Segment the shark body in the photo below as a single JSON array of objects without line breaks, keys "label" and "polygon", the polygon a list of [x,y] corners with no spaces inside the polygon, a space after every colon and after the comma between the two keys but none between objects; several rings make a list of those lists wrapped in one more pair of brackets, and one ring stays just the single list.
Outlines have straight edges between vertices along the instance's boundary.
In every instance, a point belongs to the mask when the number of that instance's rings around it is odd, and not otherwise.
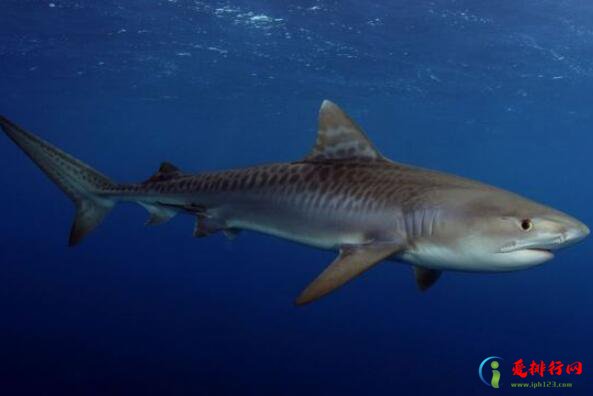
[{"label": "shark body", "polygon": [[180,212],[196,216],[195,237],[202,237],[221,231],[230,236],[243,229],[257,231],[320,248],[339,251],[338,258],[297,297],[296,304],[305,304],[324,296],[383,260],[401,260],[413,265],[418,285],[423,291],[435,283],[443,270],[480,271],[496,272],[525,269],[553,258],[552,251],[580,240],[588,235],[589,229],[581,222],[563,213],[514,194],[483,183],[452,175],[394,162],[383,157],[361,129],[335,104],[325,100],[320,109],[317,141],[311,153],[300,161],[199,174],[186,173],[169,163],[163,163],[155,174],[144,182],[127,184],[117,183],[78,160],[16,125],[4,117],[0,117],[0,125],[7,134],[75,203],[76,215],[70,236],[70,245],[75,245],[96,226],[117,202],[135,202],[146,208],[150,214],[148,224],[164,223]]}]

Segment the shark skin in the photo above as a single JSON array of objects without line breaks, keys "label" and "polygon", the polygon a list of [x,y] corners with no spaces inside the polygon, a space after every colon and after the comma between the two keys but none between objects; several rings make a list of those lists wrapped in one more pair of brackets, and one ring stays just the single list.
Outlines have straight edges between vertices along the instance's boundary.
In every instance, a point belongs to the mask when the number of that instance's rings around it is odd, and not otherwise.
[{"label": "shark skin", "polygon": [[300,161],[189,175],[166,161],[146,182],[119,184],[1,116],[0,127],[75,203],[76,214],[70,235],[70,245],[74,245],[98,225],[117,202],[133,202],[142,205],[150,214],[147,224],[162,224],[181,212],[196,216],[195,237],[204,237],[219,231],[233,237],[240,230],[252,230],[319,248],[338,251],[338,257],[296,298],[297,305],[309,303],[329,293],[384,260],[404,261],[412,265],[419,289],[426,290],[438,280],[442,271],[498,272],[525,269],[550,260],[555,250],[582,240],[590,233],[587,226],[570,216],[510,192],[476,181],[440,172],[394,162],[382,156],[359,126],[336,105],[326,100],[321,105],[317,138],[314,149]]}]

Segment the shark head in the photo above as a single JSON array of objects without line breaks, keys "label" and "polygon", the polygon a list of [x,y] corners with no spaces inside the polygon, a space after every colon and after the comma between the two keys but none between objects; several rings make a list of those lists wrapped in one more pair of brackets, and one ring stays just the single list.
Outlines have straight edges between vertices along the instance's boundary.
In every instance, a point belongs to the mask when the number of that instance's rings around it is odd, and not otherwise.
[{"label": "shark head", "polygon": [[490,188],[471,191],[453,191],[446,201],[454,203],[448,209],[434,231],[434,240],[438,242],[432,247],[439,246],[438,241],[444,242],[448,262],[457,264],[458,269],[484,271],[509,271],[527,268],[543,263],[553,258],[555,250],[568,246],[585,238],[589,233],[588,227],[578,220],[564,213],[503,190]]}]

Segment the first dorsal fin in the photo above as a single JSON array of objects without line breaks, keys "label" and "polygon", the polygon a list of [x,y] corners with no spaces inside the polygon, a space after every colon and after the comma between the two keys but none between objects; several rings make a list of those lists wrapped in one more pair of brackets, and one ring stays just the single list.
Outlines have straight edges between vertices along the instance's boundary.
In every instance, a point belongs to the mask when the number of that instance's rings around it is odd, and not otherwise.
[{"label": "first dorsal fin", "polygon": [[156,182],[169,180],[184,175],[179,168],[169,162],[163,162],[160,166],[156,173],[152,175],[149,179],[145,181],[145,183],[150,182]]},{"label": "first dorsal fin", "polygon": [[316,143],[312,151],[304,160],[315,161],[338,159],[355,159],[378,160],[383,159],[382,155],[376,150],[371,142],[360,127],[343,111],[335,104],[328,100],[324,100],[319,111],[318,132]]}]

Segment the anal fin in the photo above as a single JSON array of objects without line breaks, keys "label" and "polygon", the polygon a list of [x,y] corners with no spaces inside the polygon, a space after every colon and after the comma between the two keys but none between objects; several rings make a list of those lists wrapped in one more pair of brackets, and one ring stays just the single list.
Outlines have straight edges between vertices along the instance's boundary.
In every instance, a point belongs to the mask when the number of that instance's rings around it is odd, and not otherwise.
[{"label": "anal fin", "polygon": [[419,266],[414,266],[414,273],[416,282],[418,287],[421,291],[425,291],[429,288],[436,283],[436,282],[440,277],[443,271],[435,270]]},{"label": "anal fin", "polygon": [[154,205],[140,202],[140,206],[141,205],[148,211],[150,216],[144,225],[157,225],[162,224],[168,221],[176,215],[177,211],[173,210],[173,209],[157,205]]}]

